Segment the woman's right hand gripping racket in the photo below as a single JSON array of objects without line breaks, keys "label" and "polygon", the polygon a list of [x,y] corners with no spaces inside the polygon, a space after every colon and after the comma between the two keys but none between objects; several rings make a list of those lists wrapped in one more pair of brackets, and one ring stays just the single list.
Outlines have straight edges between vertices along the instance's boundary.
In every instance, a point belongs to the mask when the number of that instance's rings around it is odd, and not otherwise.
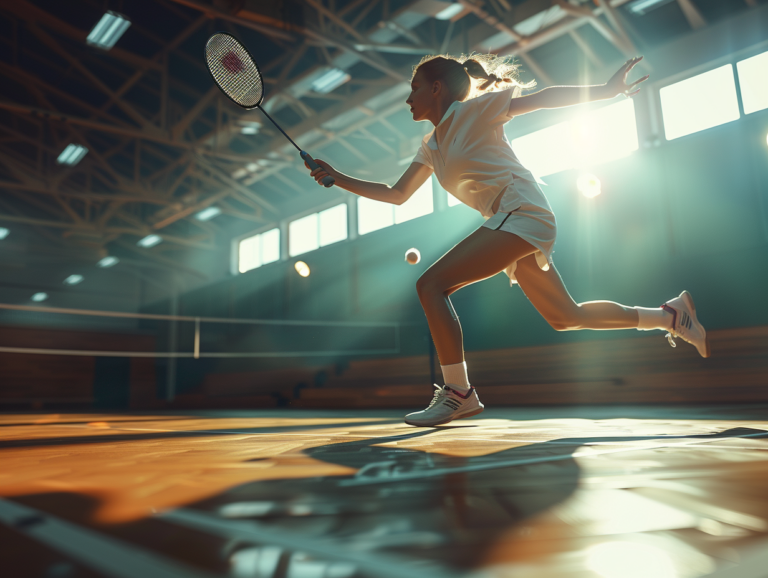
[{"label": "woman's right hand gripping racket", "polygon": [[[238,105],[248,110],[259,108],[267,117],[293,145],[300,152],[300,156],[310,168],[315,169],[321,168],[307,152],[303,151],[261,107],[264,96],[264,85],[259,68],[245,47],[231,35],[226,33],[216,33],[206,42],[205,53],[206,63],[213,79],[222,92]],[[336,181],[329,175],[321,179],[326,188],[332,186]]]}]

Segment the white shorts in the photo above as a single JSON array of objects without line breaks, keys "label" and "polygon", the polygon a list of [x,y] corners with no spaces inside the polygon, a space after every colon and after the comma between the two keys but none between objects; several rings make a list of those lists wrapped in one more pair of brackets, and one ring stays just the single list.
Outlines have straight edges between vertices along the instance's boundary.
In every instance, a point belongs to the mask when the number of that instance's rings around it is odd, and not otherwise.
[{"label": "white shorts", "polygon": [[[557,230],[555,217],[553,213],[537,206],[524,204],[519,208],[509,213],[498,212],[486,221],[482,226],[495,230],[506,231],[517,235],[538,249],[534,254],[537,264],[542,270],[547,271],[552,263],[552,256]],[[518,283],[515,274],[517,262],[506,268],[505,272],[510,279],[510,285]]]}]

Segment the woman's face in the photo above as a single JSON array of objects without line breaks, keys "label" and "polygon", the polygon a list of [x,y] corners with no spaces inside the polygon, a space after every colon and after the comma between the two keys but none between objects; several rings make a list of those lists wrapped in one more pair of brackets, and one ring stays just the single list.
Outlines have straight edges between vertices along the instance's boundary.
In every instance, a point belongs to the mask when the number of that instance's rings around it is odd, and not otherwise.
[{"label": "woman's face", "polygon": [[432,86],[424,80],[422,73],[418,71],[413,78],[411,82],[411,92],[406,102],[410,107],[410,110],[413,116],[413,121],[427,120],[435,105],[436,101],[436,96],[432,91]]}]

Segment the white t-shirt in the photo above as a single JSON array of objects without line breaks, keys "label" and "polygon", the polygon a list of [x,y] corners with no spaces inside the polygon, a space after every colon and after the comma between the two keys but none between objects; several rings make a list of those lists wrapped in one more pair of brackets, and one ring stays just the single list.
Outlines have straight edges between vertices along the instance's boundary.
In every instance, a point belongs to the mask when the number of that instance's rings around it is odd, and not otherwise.
[{"label": "white t-shirt", "polygon": [[456,101],[452,103],[437,126],[422,141],[421,146],[413,160],[432,168],[440,184],[450,193],[465,204],[477,210],[486,218],[492,216],[492,205],[499,193],[518,179],[526,181],[518,186],[508,188],[500,203],[499,211],[509,213],[524,205],[529,205],[551,212],[550,205],[537,183],[535,176],[519,162],[503,130],[503,125],[511,119],[508,115],[512,89],[484,94],[463,102]]}]

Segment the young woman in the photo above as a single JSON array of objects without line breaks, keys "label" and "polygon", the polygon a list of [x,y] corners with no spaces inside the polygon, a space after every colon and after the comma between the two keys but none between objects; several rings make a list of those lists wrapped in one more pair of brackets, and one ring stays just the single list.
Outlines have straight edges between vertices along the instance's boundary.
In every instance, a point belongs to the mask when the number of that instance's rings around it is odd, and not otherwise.
[{"label": "young woman", "polygon": [[520,97],[523,88],[530,88],[535,84],[522,85],[517,79],[517,66],[507,59],[488,54],[469,57],[427,56],[415,67],[407,103],[415,121],[429,121],[436,127],[424,139],[412,163],[394,186],[356,179],[339,172],[323,160],[316,160],[320,168],[310,173],[319,182],[327,175],[334,176],[337,186],[361,196],[400,206],[434,173],[443,187],[464,203],[480,212],[488,221],[432,265],[417,281],[417,289],[441,364],[445,385],[437,388],[427,409],[406,415],[405,422],[416,426],[433,426],[480,413],[484,407],[468,379],[460,323],[449,298],[453,292],[503,271],[520,287],[540,314],[558,331],[585,329],[602,330],[622,329],[665,330],[673,347],[672,335],[694,345],[704,358],[710,354],[705,330],[697,320],[693,300],[687,290],[658,308],[629,307],[608,301],[574,302],[552,262],[551,256],[556,236],[556,219],[534,176],[519,163],[503,130],[503,125],[515,116],[547,108],[559,108],[590,101],[611,99],[620,94],[633,97],[647,76],[627,85],[627,75],[643,57],[629,59],[605,85],[551,87]]}]

